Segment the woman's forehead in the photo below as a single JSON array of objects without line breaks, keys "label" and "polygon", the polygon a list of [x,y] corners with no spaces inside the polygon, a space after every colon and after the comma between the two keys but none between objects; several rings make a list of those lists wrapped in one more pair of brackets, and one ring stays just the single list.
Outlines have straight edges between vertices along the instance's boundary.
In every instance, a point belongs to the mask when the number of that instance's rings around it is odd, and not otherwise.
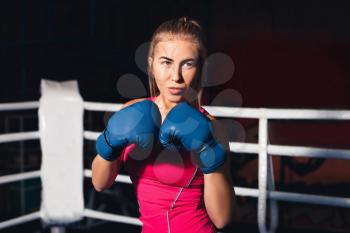
[{"label": "woman's forehead", "polygon": [[154,52],[154,56],[156,59],[164,56],[172,59],[191,58],[197,58],[198,56],[198,46],[195,42],[188,40],[174,39],[172,40],[166,40],[158,42],[155,48]]}]

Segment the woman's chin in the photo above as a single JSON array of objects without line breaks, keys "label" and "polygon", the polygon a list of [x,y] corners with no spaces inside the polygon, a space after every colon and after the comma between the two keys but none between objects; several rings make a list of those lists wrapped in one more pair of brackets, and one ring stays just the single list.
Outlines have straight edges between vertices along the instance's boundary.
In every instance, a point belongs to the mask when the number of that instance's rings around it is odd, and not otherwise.
[{"label": "woman's chin", "polygon": [[187,102],[191,103],[197,101],[197,97],[195,96],[171,96],[167,98],[168,101],[174,103],[178,103],[186,101]]},{"label": "woman's chin", "polygon": [[173,103],[179,103],[185,100],[185,98],[181,95],[168,95],[166,99],[170,102]]},{"label": "woman's chin", "polygon": [[192,102],[196,100],[196,96],[191,96],[183,94],[182,95],[166,94],[167,95],[163,95],[164,99],[165,100],[171,103],[172,103],[176,104],[184,101],[191,102]]},{"label": "woman's chin", "polygon": [[177,97],[173,97],[168,99],[169,101],[170,102],[175,103],[179,103],[184,101],[184,98],[181,96],[175,96]]}]

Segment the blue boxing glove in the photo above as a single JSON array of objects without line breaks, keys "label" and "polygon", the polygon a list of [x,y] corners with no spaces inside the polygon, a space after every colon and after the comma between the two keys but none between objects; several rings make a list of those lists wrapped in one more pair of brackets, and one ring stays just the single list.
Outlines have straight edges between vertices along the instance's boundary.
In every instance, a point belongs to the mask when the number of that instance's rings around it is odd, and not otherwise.
[{"label": "blue boxing glove", "polygon": [[159,127],[161,122],[161,116],[157,105],[147,99],[128,106],[113,114],[109,120],[106,128],[97,139],[96,146],[97,153],[106,160],[112,161],[118,158],[124,147],[131,144],[135,144],[142,149],[151,149],[154,143],[158,138]]},{"label": "blue boxing glove", "polygon": [[178,148],[193,152],[199,156],[199,165],[202,171],[206,174],[214,172],[218,168],[225,162],[226,156],[224,146],[215,140],[213,134],[213,128],[211,122],[207,117],[187,103],[185,102],[181,102],[171,109],[164,121],[160,129],[159,136],[160,143],[167,148]]}]

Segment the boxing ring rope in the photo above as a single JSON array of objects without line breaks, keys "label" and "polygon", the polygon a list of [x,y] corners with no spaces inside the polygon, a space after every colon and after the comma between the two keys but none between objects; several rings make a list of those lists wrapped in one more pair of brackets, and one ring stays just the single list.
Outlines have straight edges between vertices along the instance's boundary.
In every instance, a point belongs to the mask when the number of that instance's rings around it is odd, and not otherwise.
[{"label": "boxing ring rope", "polygon": [[[14,133],[2,134],[0,136],[0,143],[13,142],[18,141],[39,139],[39,134],[38,130],[33,132]],[[40,171],[33,171],[29,172],[24,172],[24,173],[0,176],[0,184],[3,184],[13,182],[20,181],[28,179],[39,178],[40,176]],[[1,222],[0,223],[0,229],[6,228],[12,226],[31,221],[38,219],[40,219],[40,213],[41,212],[37,211],[32,213],[15,218]],[[0,111],[28,110],[32,109],[36,109],[40,106],[38,101],[33,101],[31,102],[24,102],[12,103],[0,104]]]},{"label": "boxing ring rope", "polygon": [[[259,180],[258,189],[241,187],[234,187],[237,196],[258,197],[258,223],[260,232],[274,232],[277,226],[278,210],[277,205],[277,201],[284,201],[333,206],[339,207],[350,208],[350,198],[305,194],[301,193],[283,192],[275,190],[273,176],[271,160],[271,153],[275,156],[287,156],[296,157],[302,155],[302,157],[339,159],[350,160],[350,150],[295,146],[272,145],[268,143],[268,121],[277,119],[292,120],[350,120],[350,111],[342,110],[302,110],[254,108],[240,108],[222,107],[204,106],[205,109],[214,116],[218,117],[241,118],[250,118],[259,119],[259,139],[258,143],[250,143],[230,142],[230,152],[239,153],[257,154],[259,159]],[[136,225],[141,225],[140,221],[136,218],[106,213],[90,209],[84,208],[83,213],[84,217],[94,218]],[[39,138],[39,133],[35,131],[31,132],[4,134],[0,134],[0,143],[10,142],[24,140],[31,140]],[[116,104],[89,102],[84,101],[84,111],[115,111],[120,110],[121,104]],[[0,184],[22,180],[40,177],[41,171],[34,171],[18,174],[0,176]],[[1,222],[0,223],[0,229],[30,221],[40,219],[40,211]],[[23,103],[4,104],[0,104],[0,111],[35,109],[39,107],[39,102],[21,102]],[[83,135],[85,139],[94,141],[100,133],[84,130]],[[131,184],[129,176],[123,175],[118,175],[115,182],[119,182]],[[271,208],[270,216],[271,218],[270,230],[266,226],[266,207]],[[91,178],[91,170],[85,168],[84,173],[84,177]],[[271,199],[269,207],[267,205],[267,199]]]},{"label": "boxing ring rope", "polygon": [[38,178],[40,177],[40,171],[38,170],[39,171],[24,172],[24,173],[9,175],[1,176],[0,179],[0,184],[3,184],[12,182],[21,181],[29,179]]},{"label": "boxing ring rope", "polygon": [[17,133],[12,133],[4,134],[0,135],[0,143],[10,142],[21,141],[28,140],[39,139],[39,133],[36,131],[31,131],[33,132]]},{"label": "boxing ring rope", "polygon": [[39,101],[26,101],[26,102],[8,103],[1,103],[0,106],[0,111],[5,111],[20,110],[37,109],[39,106]]}]

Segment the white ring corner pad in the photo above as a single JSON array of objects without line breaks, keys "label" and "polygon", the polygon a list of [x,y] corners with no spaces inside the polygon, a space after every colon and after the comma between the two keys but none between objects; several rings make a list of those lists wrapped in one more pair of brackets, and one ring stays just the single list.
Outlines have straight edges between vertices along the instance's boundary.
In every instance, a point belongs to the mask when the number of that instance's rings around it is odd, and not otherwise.
[{"label": "white ring corner pad", "polygon": [[40,216],[44,223],[52,225],[65,225],[82,219],[84,207],[83,192],[83,112],[84,114],[83,100],[79,92],[77,81],[70,81],[60,82],[45,80],[41,80],[41,94],[39,110],[39,127],[40,141],[42,152],[41,177],[42,185],[42,194]]}]

